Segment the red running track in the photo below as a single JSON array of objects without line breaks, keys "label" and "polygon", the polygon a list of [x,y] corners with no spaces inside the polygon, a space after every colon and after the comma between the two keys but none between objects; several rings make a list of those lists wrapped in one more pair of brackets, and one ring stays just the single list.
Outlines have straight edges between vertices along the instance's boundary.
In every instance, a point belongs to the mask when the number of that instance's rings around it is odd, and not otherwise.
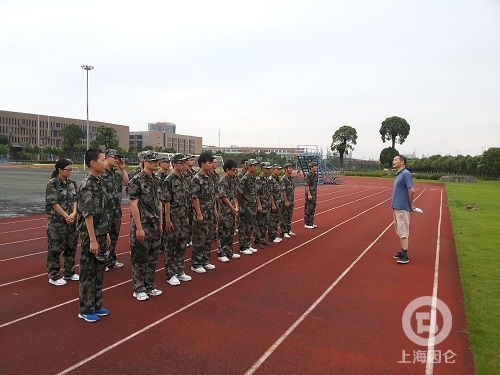
[{"label": "red running track", "polygon": [[[126,268],[108,272],[105,276],[104,305],[113,312],[96,324],[86,323],[76,317],[78,306],[77,282],[56,288],[47,283],[45,271],[45,220],[42,215],[0,221],[0,328],[3,338],[0,345],[0,374],[107,373],[199,373],[222,374],[252,373],[399,374],[472,374],[474,370],[468,339],[456,256],[445,193],[440,185],[417,184],[418,206],[424,209],[424,215],[412,215],[410,250],[411,264],[398,266],[391,257],[399,244],[391,226],[390,181],[382,179],[352,179],[343,186],[320,186],[315,230],[303,229],[303,207],[295,210],[293,228],[297,236],[248,256],[221,265],[212,254],[212,261],[217,268],[202,275],[193,274],[193,281],[173,288],[164,282],[163,259],[158,263],[157,286],[164,290],[163,295],[141,303],[132,298],[128,249],[128,225],[123,226],[117,251]],[[433,295],[433,288],[451,310],[453,325],[448,338],[434,348],[442,353],[453,352],[452,363],[422,363],[421,353],[428,350],[427,344],[421,347],[406,338],[401,321],[404,309],[414,298]],[[303,189],[296,191],[296,207],[303,206]],[[437,324],[440,328],[444,322],[438,312]],[[439,266],[435,273],[436,253],[439,253]],[[128,223],[128,211],[125,207],[123,221]],[[425,305],[418,312],[431,311]]]}]

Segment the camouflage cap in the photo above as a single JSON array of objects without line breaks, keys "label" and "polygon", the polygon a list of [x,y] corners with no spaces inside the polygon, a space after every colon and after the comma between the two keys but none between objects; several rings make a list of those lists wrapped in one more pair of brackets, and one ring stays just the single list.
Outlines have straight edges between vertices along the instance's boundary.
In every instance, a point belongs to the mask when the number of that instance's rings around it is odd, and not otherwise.
[{"label": "camouflage cap", "polygon": [[316,166],[319,164],[316,162],[309,162],[308,165],[309,167]]},{"label": "camouflage cap", "polygon": [[170,160],[170,158],[168,154],[166,153],[159,153],[159,161],[162,162],[164,161],[169,162]]},{"label": "camouflage cap", "polygon": [[290,163],[285,163],[283,166],[284,169],[290,167],[292,167],[292,164]]},{"label": "camouflage cap", "polygon": [[140,162],[144,161],[143,158],[143,157],[147,151],[142,151],[138,153],[137,156],[137,157]]},{"label": "camouflage cap", "polygon": [[272,167],[275,169],[282,169],[282,167],[278,164],[276,164]]},{"label": "camouflage cap", "polygon": [[184,160],[194,159],[195,157],[194,155],[190,154],[186,154]]},{"label": "camouflage cap", "polygon": [[171,162],[174,163],[178,163],[178,162],[187,160],[187,156],[181,153],[177,153],[171,158]]},{"label": "camouflage cap", "polygon": [[247,162],[248,167],[249,166],[254,165],[256,165],[260,163],[254,159],[249,159]]},{"label": "camouflage cap", "polygon": [[123,158],[123,155],[119,154],[117,150],[113,149],[109,149],[105,151],[105,157],[114,157]]},{"label": "camouflage cap", "polygon": [[270,163],[268,162],[263,162],[261,165],[262,168],[265,169],[271,169],[272,167]]},{"label": "camouflage cap", "polygon": [[151,150],[147,150],[143,156],[143,161],[154,162],[154,161],[158,161],[160,158],[159,153]]}]

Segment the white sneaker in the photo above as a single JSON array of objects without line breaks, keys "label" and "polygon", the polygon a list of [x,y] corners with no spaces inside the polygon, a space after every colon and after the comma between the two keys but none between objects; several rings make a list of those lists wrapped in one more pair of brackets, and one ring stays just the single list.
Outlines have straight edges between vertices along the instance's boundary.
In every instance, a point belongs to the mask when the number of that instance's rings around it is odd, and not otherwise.
[{"label": "white sneaker", "polygon": [[250,249],[246,249],[239,252],[246,255],[252,255],[253,253]]},{"label": "white sneaker", "polygon": [[258,249],[251,247],[249,249],[252,253],[256,253],[258,250]]},{"label": "white sneaker", "polygon": [[186,247],[192,246],[192,242],[190,242],[186,244]]},{"label": "white sneaker", "polygon": [[205,273],[206,271],[206,269],[200,266],[200,267],[197,268],[191,267],[191,270],[197,273]]},{"label": "white sneaker", "polygon": [[218,257],[218,260],[223,263],[229,262],[230,261],[228,257],[224,256],[220,257]]},{"label": "white sneaker", "polygon": [[60,286],[62,286],[66,284],[67,283],[65,279],[63,278],[62,278],[55,280],[49,279],[49,283],[53,285]]},{"label": "white sneaker", "polygon": [[124,264],[118,261],[117,260],[113,266],[113,268],[119,269],[117,268],[123,268],[124,266]]},{"label": "white sneaker", "polygon": [[231,256],[231,258],[236,259],[241,257],[241,255],[236,253],[232,253],[234,254]]},{"label": "white sneaker", "polygon": [[284,233],[283,236],[285,238],[291,238],[291,237],[288,233]]},{"label": "white sneaker", "polygon": [[162,291],[158,289],[155,288],[155,289],[148,291],[146,291],[146,294],[149,296],[158,296],[162,294]]},{"label": "white sneaker", "polygon": [[110,269],[107,265],[105,268],[105,272],[108,272]]},{"label": "white sneaker", "polygon": [[78,274],[74,274],[68,277],[64,277],[64,280],[75,281],[79,281],[79,276]]},{"label": "white sneaker", "polygon": [[317,228],[317,225],[315,224],[312,225],[314,226],[312,227]]},{"label": "white sneaker", "polygon": [[137,299],[139,301],[145,301],[149,299],[149,296],[144,292],[140,292],[138,293],[134,292],[133,295],[133,297]]},{"label": "white sneaker", "polygon": [[287,233],[291,236],[295,236],[297,234],[291,231]]},{"label": "white sneaker", "polygon": [[192,280],[192,277],[184,273],[183,273],[176,278],[179,280],[185,282]]},{"label": "white sneaker", "polygon": [[207,270],[212,270],[216,268],[215,265],[208,263],[202,267]]},{"label": "white sneaker", "polygon": [[279,243],[283,240],[281,238],[277,237],[273,240],[273,243]]},{"label": "white sneaker", "polygon": [[304,225],[304,228],[309,229],[314,229],[314,226]]},{"label": "white sneaker", "polygon": [[178,278],[175,275],[173,276],[166,282],[170,284],[170,285],[177,286],[175,285],[180,285],[180,282]]}]

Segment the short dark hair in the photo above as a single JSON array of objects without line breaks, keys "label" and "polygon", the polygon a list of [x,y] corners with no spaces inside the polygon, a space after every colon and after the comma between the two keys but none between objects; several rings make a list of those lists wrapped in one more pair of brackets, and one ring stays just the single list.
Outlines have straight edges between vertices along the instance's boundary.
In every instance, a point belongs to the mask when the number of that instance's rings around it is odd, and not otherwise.
[{"label": "short dark hair", "polygon": [[403,155],[398,155],[398,156],[403,163],[404,164],[406,165],[407,157]]},{"label": "short dark hair", "polygon": [[97,148],[89,148],[85,153],[85,162],[86,166],[90,168],[90,162],[93,161],[97,162],[98,159],[100,154],[104,154],[105,153],[101,150]]},{"label": "short dark hair", "polygon": [[248,159],[242,159],[241,164],[243,166],[247,163]]},{"label": "short dark hair", "polygon": [[213,162],[214,158],[211,152],[203,152],[199,155],[198,160],[198,166],[201,167],[203,163],[210,162],[210,163]]},{"label": "short dark hair", "polygon": [[237,168],[237,164],[234,160],[230,159],[224,163],[223,168],[223,169],[225,173],[228,169],[232,169]]}]

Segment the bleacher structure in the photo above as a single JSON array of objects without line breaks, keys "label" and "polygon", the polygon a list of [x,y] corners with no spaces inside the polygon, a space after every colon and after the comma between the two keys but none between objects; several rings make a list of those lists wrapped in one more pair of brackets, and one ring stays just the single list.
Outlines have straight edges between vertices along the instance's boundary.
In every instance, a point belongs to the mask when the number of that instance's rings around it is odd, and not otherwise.
[{"label": "bleacher structure", "polygon": [[309,173],[309,163],[313,162],[318,164],[318,184],[334,184],[338,185],[343,183],[343,180],[338,177],[336,168],[331,164],[326,162],[318,145],[300,145],[296,147],[302,149],[303,149],[303,153],[297,156],[297,165],[301,170],[304,174]]}]

